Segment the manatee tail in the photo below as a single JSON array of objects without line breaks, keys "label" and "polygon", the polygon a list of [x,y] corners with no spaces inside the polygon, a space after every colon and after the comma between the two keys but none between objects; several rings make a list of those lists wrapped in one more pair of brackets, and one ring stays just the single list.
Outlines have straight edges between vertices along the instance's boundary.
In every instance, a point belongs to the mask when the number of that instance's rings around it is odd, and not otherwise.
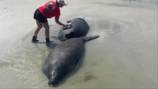
[{"label": "manatee tail", "polygon": [[83,38],[84,42],[90,41],[95,39],[99,37],[99,35],[94,35],[96,36],[91,36],[85,37]]}]

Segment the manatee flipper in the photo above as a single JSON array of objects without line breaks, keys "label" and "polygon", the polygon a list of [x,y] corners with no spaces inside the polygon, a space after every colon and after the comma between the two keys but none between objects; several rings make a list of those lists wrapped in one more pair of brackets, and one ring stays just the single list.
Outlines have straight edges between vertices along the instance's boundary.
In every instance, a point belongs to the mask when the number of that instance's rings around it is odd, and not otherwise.
[{"label": "manatee flipper", "polygon": [[93,40],[99,37],[99,35],[94,35],[96,36],[91,36],[83,37],[83,39],[85,42]]}]

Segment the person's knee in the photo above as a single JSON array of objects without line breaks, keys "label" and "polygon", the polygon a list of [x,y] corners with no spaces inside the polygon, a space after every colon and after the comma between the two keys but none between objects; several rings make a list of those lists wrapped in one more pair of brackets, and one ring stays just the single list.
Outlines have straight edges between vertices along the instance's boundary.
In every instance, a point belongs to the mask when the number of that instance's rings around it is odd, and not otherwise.
[{"label": "person's knee", "polygon": [[36,31],[39,31],[42,27],[43,26],[37,26]]},{"label": "person's knee", "polygon": [[45,30],[49,30],[49,26],[45,26],[45,28],[44,26]]},{"label": "person's knee", "polygon": [[46,30],[49,30],[49,26],[48,23],[44,23],[43,25]]},{"label": "person's knee", "polygon": [[42,25],[38,25],[38,27],[36,28],[41,29],[42,27]]},{"label": "person's knee", "polygon": [[42,25],[39,25],[39,28],[42,28]]}]

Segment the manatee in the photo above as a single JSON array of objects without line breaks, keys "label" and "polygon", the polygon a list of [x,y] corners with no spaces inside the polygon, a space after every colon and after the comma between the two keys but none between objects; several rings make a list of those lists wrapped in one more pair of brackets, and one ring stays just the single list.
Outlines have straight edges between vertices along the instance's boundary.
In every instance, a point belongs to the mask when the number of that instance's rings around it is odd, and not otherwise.
[{"label": "manatee", "polygon": [[67,75],[71,73],[75,70],[77,66],[80,62],[84,54],[85,50],[85,43],[91,40],[95,39],[99,37],[100,36],[96,35],[94,36],[82,37],[76,38],[72,38],[65,41],[64,41],[53,48],[48,55],[47,59],[46,60],[43,64],[42,69],[43,73],[45,74],[49,81],[48,80],[48,84],[54,86],[59,85],[59,84]]}]

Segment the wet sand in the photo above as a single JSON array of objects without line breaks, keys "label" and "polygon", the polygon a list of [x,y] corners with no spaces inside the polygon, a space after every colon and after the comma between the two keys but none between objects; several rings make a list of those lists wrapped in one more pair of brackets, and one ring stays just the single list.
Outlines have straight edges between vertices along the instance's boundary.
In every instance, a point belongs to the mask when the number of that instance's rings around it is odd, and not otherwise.
[{"label": "wet sand", "polygon": [[[111,88],[120,89],[134,88],[136,89],[140,88],[147,89],[154,89],[158,88],[157,84],[158,82],[157,77],[158,73],[157,68],[158,61],[157,52],[158,48],[157,47],[158,14],[158,8],[157,0],[85,0],[68,0],[68,6],[62,8],[62,12],[61,21],[65,22],[70,19],[78,17],[82,17],[86,19],[92,29],[88,35],[96,34],[100,34],[100,38],[96,40],[90,42],[86,44],[86,54],[83,65],[77,73],[70,77],[62,84],[56,88],[69,89],[76,89],[74,88],[84,89],[91,88],[96,89],[100,88],[107,89]],[[27,88],[32,89],[36,88],[43,89],[53,89],[47,85],[47,79],[41,71],[41,66],[43,62],[47,56],[49,49],[43,44],[31,44],[31,38],[36,26],[35,22],[33,18],[33,14],[34,10],[46,0],[0,0],[0,11],[1,9],[0,18],[0,84],[0,89],[22,89]],[[53,40],[53,36],[57,36],[57,34],[60,28],[54,21],[50,19],[49,21],[51,33],[51,40]],[[41,30],[39,37],[40,41],[44,42],[44,30]]]}]

